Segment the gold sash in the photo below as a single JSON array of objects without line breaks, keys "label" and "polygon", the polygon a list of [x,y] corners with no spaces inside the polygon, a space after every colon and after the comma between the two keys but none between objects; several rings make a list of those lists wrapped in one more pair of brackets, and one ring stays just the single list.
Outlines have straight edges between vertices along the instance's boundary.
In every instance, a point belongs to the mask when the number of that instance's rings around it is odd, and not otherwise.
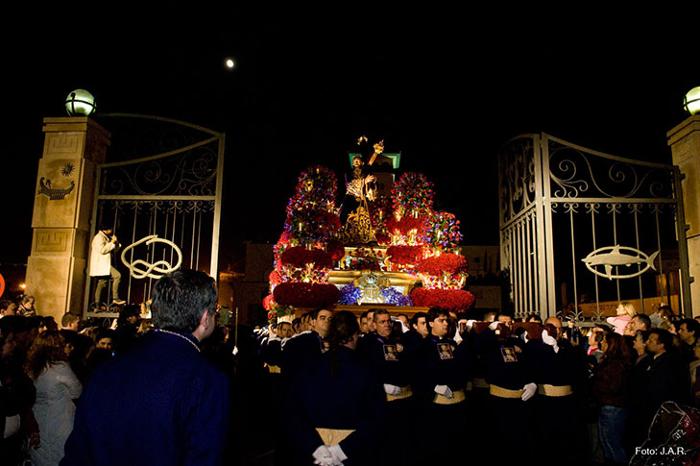
[{"label": "gold sash", "polygon": [[459,403],[465,400],[465,395],[464,390],[457,390],[453,392],[451,399],[443,395],[436,393],[432,403],[443,405],[450,405]]},{"label": "gold sash", "polygon": [[522,397],[523,391],[522,389],[515,390],[511,389],[507,389],[493,384],[490,384],[489,391],[490,395],[501,398],[514,399],[519,399]]},{"label": "gold sash", "polygon": [[320,436],[325,446],[337,445],[355,431],[354,429],[340,429],[318,428],[317,426],[316,430]]},{"label": "gold sash", "polygon": [[412,389],[410,385],[406,385],[408,386],[399,387],[401,391],[397,394],[395,395],[386,393],[387,401],[391,402],[392,401],[410,398],[413,394]]},{"label": "gold sash", "polygon": [[569,385],[558,386],[547,384],[539,384],[538,387],[538,394],[550,397],[561,397],[571,395],[573,392],[572,387]]}]

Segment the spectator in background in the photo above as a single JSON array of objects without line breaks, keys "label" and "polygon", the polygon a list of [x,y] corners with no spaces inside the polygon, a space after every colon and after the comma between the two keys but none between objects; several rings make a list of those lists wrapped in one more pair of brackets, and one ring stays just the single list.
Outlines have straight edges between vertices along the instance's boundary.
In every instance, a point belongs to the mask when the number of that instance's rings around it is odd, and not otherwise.
[{"label": "spectator in background", "polygon": [[36,337],[29,351],[25,365],[26,372],[33,380],[37,395],[33,410],[39,429],[39,446],[29,451],[33,466],[54,466],[64,457],[64,445],[73,427],[75,409],[74,400],[78,398],[82,391],[82,386],[68,364],[64,338],[57,331],[46,331]]},{"label": "spectator in background", "polygon": [[16,315],[17,305],[11,300],[4,299],[0,301],[0,318],[7,316],[12,316]]},{"label": "spectator in background", "polygon": [[20,301],[20,304],[17,310],[17,314],[27,317],[33,316],[37,314],[35,307],[35,300],[34,296],[28,295],[24,295]]}]

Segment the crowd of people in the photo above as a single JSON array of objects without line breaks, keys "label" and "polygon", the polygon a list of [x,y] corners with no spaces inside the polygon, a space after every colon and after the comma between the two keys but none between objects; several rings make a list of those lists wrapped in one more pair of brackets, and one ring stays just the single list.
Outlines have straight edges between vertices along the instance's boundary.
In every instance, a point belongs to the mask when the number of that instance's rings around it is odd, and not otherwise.
[{"label": "crowd of people", "polygon": [[59,325],[32,312],[17,316],[16,306],[1,302],[0,422],[0,464],[14,464],[29,460],[36,465],[140,464],[419,465],[444,464],[626,464],[641,449],[658,408],[668,400],[687,405],[698,405],[700,354],[700,322],[639,314],[623,303],[616,317],[583,329],[551,317],[542,322],[537,314],[517,319],[506,313],[491,312],[479,317],[432,308],[426,313],[392,315],[386,308],[370,309],[358,316],[346,311],[315,309],[298,316],[285,316],[258,328],[224,326],[217,323],[216,293],[212,279],[199,272],[179,271],[156,282],[151,319],[142,319],[137,305],[124,306],[116,325],[91,325],[68,313]]}]

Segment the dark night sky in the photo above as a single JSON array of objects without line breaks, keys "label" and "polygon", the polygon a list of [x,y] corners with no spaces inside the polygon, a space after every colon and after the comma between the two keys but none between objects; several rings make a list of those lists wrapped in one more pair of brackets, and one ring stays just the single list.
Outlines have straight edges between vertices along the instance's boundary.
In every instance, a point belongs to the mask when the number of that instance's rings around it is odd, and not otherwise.
[{"label": "dark night sky", "polygon": [[[98,111],[150,114],[180,119],[227,133],[222,254],[224,263],[236,255],[242,240],[275,241],[282,227],[285,206],[299,172],[313,162],[334,168],[340,177],[347,171],[345,154],[359,134],[385,138],[387,152],[402,151],[402,170],[422,171],[436,183],[437,207],[456,213],[462,221],[466,244],[497,244],[496,151],[508,139],[520,133],[543,131],[578,144],[620,156],[669,162],[665,132],[686,118],[680,106],[685,91],[700,84],[700,72],[689,64],[695,41],[681,32],[662,34],[658,24],[639,22],[627,26],[579,18],[559,20],[463,18],[444,12],[435,19],[375,21],[301,22],[258,16],[247,17],[229,11],[215,11],[211,17],[192,15],[187,22],[159,18],[157,28],[152,18],[119,18],[121,27],[87,26],[83,37],[75,27],[35,25],[20,36],[3,32],[0,39],[12,49],[4,56],[6,132],[3,138],[6,190],[0,262],[25,262],[30,250],[30,225],[37,164],[43,142],[42,117],[64,115],[63,101],[70,89],[87,88],[97,97]],[[228,73],[221,64],[229,54],[238,60],[238,69]]]}]

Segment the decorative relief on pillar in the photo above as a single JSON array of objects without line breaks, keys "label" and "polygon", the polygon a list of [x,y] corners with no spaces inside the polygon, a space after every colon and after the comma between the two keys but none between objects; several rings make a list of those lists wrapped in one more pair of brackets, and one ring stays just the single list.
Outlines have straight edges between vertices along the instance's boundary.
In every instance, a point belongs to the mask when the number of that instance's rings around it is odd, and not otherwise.
[{"label": "decorative relief on pillar", "polygon": [[73,154],[77,156],[81,155],[81,143],[84,133],[58,133],[50,133],[46,135],[45,156],[50,156],[56,154],[64,156],[68,154]]},{"label": "decorative relief on pillar", "polygon": [[67,188],[53,188],[51,180],[47,178],[41,177],[39,183],[39,194],[42,194],[49,198],[49,200],[62,200],[75,188],[75,184],[72,180]]},{"label": "decorative relief on pillar", "polygon": [[68,251],[71,237],[71,231],[66,229],[36,229],[35,232],[33,253],[60,253]]}]

